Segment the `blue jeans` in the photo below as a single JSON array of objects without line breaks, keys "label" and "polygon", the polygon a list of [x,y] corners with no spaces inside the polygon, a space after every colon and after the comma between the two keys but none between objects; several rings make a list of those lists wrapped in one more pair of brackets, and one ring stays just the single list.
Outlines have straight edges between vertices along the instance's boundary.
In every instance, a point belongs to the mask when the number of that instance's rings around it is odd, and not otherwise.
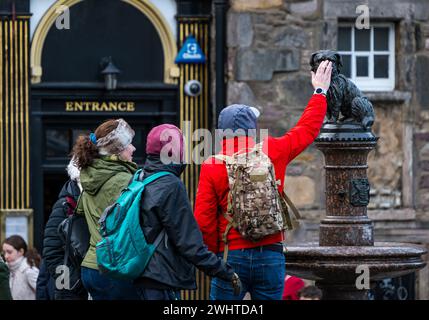
[{"label": "blue jeans", "polygon": [[[285,257],[283,253],[258,247],[259,248],[231,250],[228,255],[227,261],[233,268],[240,278],[242,286],[241,292],[239,296],[234,296],[232,286],[230,282],[222,280],[214,277],[211,283],[210,300],[242,300],[247,292],[250,293],[252,300],[281,300],[284,287],[285,269]],[[222,252],[217,256],[223,257]]]},{"label": "blue jeans", "polygon": [[180,300],[180,291],[170,290],[152,289],[137,285],[136,288],[137,292],[140,297],[141,300]]},{"label": "blue jeans", "polygon": [[81,267],[81,275],[83,284],[85,288],[90,294],[93,300],[139,300],[139,297],[135,288],[132,282],[123,281],[110,278],[102,274],[97,270],[85,267]]}]

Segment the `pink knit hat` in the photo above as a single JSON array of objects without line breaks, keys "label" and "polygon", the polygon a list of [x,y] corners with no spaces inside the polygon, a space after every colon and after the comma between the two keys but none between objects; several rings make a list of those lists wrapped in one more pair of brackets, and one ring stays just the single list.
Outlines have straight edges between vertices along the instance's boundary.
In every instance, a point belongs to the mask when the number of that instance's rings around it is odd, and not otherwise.
[{"label": "pink knit hat", "polygon": [[162,161],[167,164],[173,162],[178,163],[183,162],[184,146],[184,142],[183,135],[181,130],[175,126],[171,124],[162,124],[152,129],[147,136],[146,151],[147,155],[160,155]]}]

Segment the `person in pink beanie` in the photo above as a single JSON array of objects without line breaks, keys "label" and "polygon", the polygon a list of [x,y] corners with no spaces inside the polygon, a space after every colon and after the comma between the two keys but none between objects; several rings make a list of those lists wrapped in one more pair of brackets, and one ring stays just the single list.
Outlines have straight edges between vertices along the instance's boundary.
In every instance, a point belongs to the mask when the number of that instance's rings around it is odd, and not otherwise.
[{"label": "person in pink beanie", "polygon": [[184,162],[184,141],[182,131],[172,124],[163,124],[152,129],[148,134],[146,148],[147,157],[143,169],[143,180],[158,172],[168,172],[168,174],[157,179],[146,186],[142,196],[141,212],[142,216],[142,229],[148,243],[153,243],[158,236],[163,233],[160,243],[142,275],[135,282],[138,294],[142,300],[179,300],[179,290],[186,289],[196,289],[195,272],[195,266],[214,278],[218,277],[230,283],[238,295],[241,289],[239,280],[232,267],[219,258],[204,245],[202,235],[193,214],[185,187],[180,177],[186,166]]}]

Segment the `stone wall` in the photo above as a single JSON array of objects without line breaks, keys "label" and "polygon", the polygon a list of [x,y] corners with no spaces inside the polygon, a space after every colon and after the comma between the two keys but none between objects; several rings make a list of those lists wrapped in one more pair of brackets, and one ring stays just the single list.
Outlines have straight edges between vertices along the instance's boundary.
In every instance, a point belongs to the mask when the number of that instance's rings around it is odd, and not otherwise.
[{"label": "stone wall", "polygon": [[[227,44],[228,48],[228,74],[227,103],[241,103],[256,106],[263,110],[260,122],[260,128],[269,128],[270,134],[279,136],[295,125],[312,93],[308,63],[311,52],[321,49],[336,48],[337,20],[356,18],[355,8],[361,3],[356,0],[284,0],[248,1],[232,0],[228,16]],[[393,93],[367,93],[374,104],[377,118],[373,130],[380,138],[377,149],[369,154],[369,178],[372,186],[370,209],[396,209],[424,204],[426,195],[414,194],[413,183],[420,171],[412,167],[407,144],[412,135],[406,134],[409,125],[415,132],[415,123],[419,116],[419,108],[429,108],[429,96],[427,92],[429,61],[427,55],[429,44],[429,3],[420,0],[400,1],[369,1],[370,17],[383,21],[394,21],[396,25],[396,87]],[[287,172],[286,190],[301,209],[323,209],[323,157],[314,147],[310,147],[289,165]]]},{"label": "stone wall", "polygon": [[380,103],[374,103],[376,110],[376,121],[373,127],[373,132],[379,139],[377,146],[368,156],[368,175],[371,185],[369,209],[383,209],[400,208],[402,205],[401,188],[402,166],[404,162],[402,129],[402,107],[395,105],[384,105]]},{"label": "stone wall", "polygon": [[[417,157],[416,166],[418,172],[416,182],[416,207],[417,205],[420,220],[429,223],[429,156],[429,129],[425,129],[425,130],[415,134],[416,153]],[[429,121],[426,121],[425,125],[429,124]]]},{"label": "stone wall", "polygon": [[422,225],[427,225],[429,228],[429,86],[429,21],[420,24],[418,41],[419,43],[419,51],[416,60],[416,102],[420,107],[420,111],[418,114],[417,123],[414,137],[415,149],[415,165],[416,177],[414,185],[415,193],[415,198],[418,218]]},{"label": "stone wall", "polygon": [[[231,8],[228,14],[227,42],[228,46],[228,90],[227,95],[228,103],[242,103],[259,107],[263,111],[259,122],[260,128],[268,128],[271,135],[280,136],[295,125],[312,94],[311,80],[308,63],[310,53],[319,47],[318,35],[321,25],[321,3],[316,0],[303,2],[265,1],[231,1]],[[299,207],[308,209],[323,208],[322,168],[323,162],[321,154],[314,147],[310,147],[290,164],[287,171],[286,190]]]}]

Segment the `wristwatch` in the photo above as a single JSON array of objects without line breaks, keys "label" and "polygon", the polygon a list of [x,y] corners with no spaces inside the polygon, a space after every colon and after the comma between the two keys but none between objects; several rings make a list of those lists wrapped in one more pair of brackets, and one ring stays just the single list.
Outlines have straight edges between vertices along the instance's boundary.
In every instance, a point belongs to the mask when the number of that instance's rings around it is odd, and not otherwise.
[{"label": "wristwatch", "polygon": [[327,90],[323,89],[319,87],[317,88],[316,88],[313,94],[322,94],[326,96],[327,94]]}]

